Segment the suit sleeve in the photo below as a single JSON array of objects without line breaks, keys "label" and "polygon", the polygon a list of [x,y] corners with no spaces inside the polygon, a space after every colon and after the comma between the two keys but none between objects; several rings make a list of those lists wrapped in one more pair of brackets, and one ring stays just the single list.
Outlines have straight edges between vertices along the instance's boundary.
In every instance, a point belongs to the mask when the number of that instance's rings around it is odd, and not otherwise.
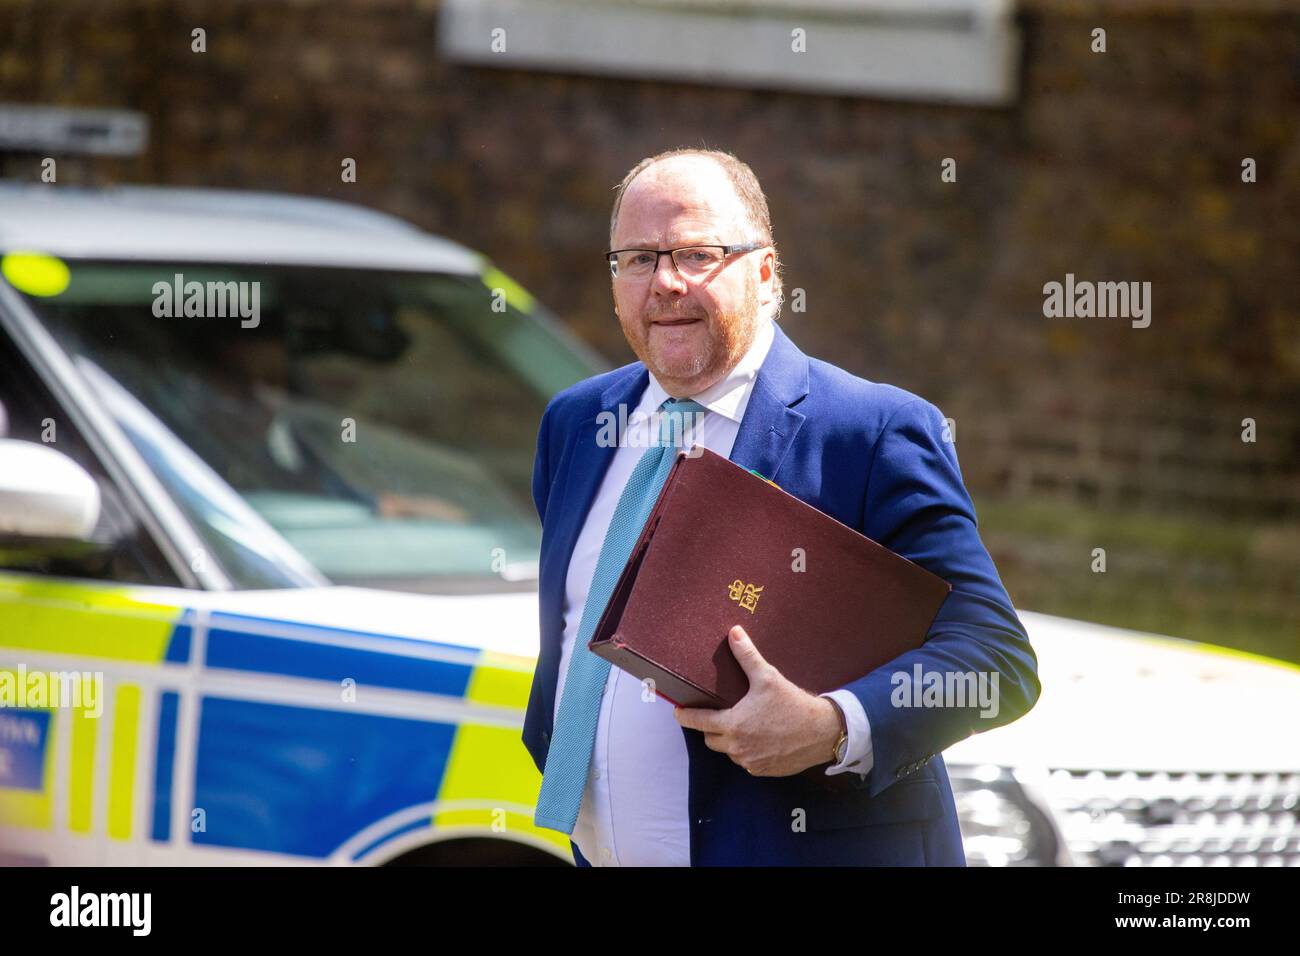
[{"label": "suit sleeve", "polygon": [[[947,747],[970,736],[1012,722],[1032,708],[1040,693],[1035,651],[977,531],[973,505],[962,480],[953,443],[945,434],[945,420],[933,403],[918,398],[896,409],[879,436],[868,471],[864,534],[948,581],[953,587],[933,621],[924,644],[846,686],[862,704],[870,724],[873,764],[865,785],[872,796],[914,771]],[[911,683],[919,664],[923,685],[942,679],[942,687],[956,687],[948,675],[973,692],[949,697],[938,707],[902,706],[913,701]],[[990,693],[994,706],[982,706],[977,688],[982,677],[986,704]]]}]

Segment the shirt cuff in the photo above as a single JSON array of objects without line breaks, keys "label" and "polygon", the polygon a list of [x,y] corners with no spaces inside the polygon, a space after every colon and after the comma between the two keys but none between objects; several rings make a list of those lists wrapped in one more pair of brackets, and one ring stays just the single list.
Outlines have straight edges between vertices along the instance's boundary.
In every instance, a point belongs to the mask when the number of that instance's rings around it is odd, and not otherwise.
[{"label": "shirt cuff", "polygon": [[859,699],[850,690],[840,689],[819,695],[833,700],[839,705],[844,714],[847,726],[848,739],[845,755],[842,761],[829,767],[825,772],[829,775],[851,770],[859,774],[864,780],[874,764],[874,757],[869,722]]}]

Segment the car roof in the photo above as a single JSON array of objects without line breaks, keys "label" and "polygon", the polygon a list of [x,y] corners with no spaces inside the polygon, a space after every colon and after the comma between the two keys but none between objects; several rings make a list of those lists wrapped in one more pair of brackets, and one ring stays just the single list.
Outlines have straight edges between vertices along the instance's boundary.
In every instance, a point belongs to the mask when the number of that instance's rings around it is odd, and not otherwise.
[{"label": "car roof", "polygon": [[0,181],[0,251],[37,251],[63,258],[78,259],[299,265],[479,274],[483,257],[464,246],[423,231],[397,217],[341,201],[268,192],[150,186],[126,186],[98,189]]}]

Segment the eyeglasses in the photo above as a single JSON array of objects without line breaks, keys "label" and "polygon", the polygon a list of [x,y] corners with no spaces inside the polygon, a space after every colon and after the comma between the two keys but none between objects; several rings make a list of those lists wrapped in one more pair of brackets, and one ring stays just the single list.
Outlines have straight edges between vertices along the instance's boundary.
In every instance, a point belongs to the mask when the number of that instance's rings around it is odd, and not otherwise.
[{"label": "eyeglasses", "polygon": [[739,244],[725,245],[706,244],[686,246],[668,250],[636,249],[613,250],[606,253],[611,273],[616,278],[638,279],[650,276],[657,270],[660,255],[669,255],[678,273],[685,278],[697,278],[708,273],[720,265],[727,256],[765,248],[769,243],[753,241]]}]

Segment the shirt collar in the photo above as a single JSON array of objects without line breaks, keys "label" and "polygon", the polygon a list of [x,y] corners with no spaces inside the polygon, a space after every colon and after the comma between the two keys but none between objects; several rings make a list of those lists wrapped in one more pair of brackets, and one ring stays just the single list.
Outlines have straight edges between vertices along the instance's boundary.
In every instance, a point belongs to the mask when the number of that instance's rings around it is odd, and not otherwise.
[{"label": "shirt collar", "polygon": [[[774,339],[773,318],[763,317],[749,349],[726,376],[708,388],[689,397],[710,411],[715,412],[737,423],[741,423],[752,390],[753,384]],[[645,395],[646,401],[642,404],[650,411],[656,410],[670,397],[651,371]]]}]

